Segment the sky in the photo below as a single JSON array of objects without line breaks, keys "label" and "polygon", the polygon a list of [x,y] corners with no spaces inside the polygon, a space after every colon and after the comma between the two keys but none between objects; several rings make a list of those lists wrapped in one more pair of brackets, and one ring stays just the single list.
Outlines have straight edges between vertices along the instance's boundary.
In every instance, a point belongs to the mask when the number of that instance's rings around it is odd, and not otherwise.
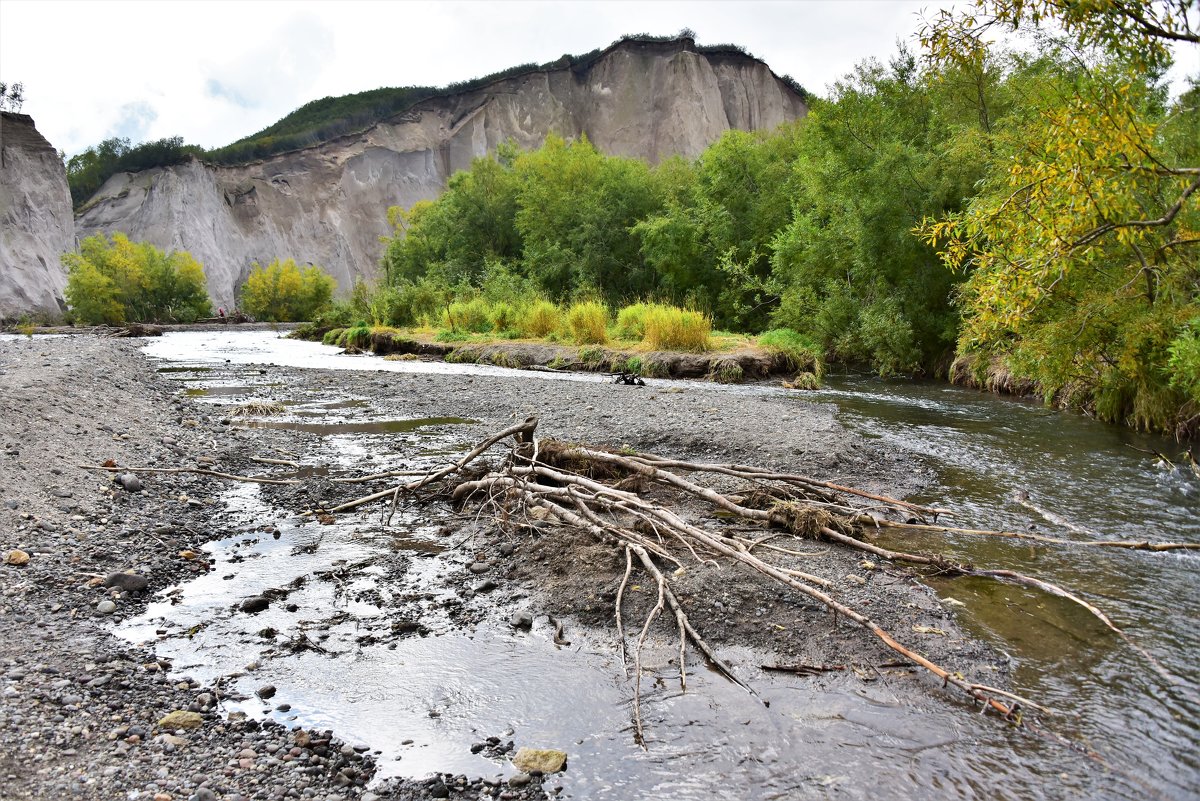
[{"label": "sky", "polygon": [[695,31],[700,44],[735,43],[764,60],[778,74],[789,74],[817,95],[867,57],[888,58],[901,40],[911,44],[923,12],[953,4],[937,0],[745,1],[610,0],[606,2],[432,2],[385,0],[46,0],[0,0],[0,81],[24,83],[26,101],[22,107],[53,146],[71,155],[114,135],[137,142],[179,135],[188,143],[216,148],[256,132],[311,100],[389,86],[449,84],[528,62],[540,63],[606,46],[626,33],[674,34],[686,27]]}]

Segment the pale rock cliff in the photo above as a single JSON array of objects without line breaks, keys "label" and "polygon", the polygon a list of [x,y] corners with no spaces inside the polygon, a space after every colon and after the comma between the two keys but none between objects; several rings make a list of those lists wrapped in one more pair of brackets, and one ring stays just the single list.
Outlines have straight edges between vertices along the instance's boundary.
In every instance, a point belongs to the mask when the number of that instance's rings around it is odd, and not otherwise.
[{"label": "pale rock cliff", "polygon": [[288,257],[327,268],[345,291],[358,278],[373,278],[382,252],[381,237],[391,234],[385,217],[388,206],[405,206],[438,196],[450,176],[510,138],[525,149],[539,146],[550,132],[571,139],[584,134],[603,152],[655,161],[671,155],[695,156],[727,130],[767,130],[806,114],[803,98],[761,62],[735,52],[697,53],[689,39],[663,43],[623,42],[612,46],[587,68],[536,70],[499,80],[481,88],[430,99],[361,133],[241,166],[209,166],[197,162],[112,177],[83,208],[76,221],[77,237],[118,231],[165,249],[188,250],[205,265],[213,303],[230,306],[253,263]]},{"label": "pale rock cliff", "polygon": [[0,319],[14,319],[25,313],[56,316],[65,308],[63,299],[67,275],[60,261],[61,254],[74,248],[74,230],[70,196],[64,166],[57,152],[36,129],[32,117],[0,111]]}]

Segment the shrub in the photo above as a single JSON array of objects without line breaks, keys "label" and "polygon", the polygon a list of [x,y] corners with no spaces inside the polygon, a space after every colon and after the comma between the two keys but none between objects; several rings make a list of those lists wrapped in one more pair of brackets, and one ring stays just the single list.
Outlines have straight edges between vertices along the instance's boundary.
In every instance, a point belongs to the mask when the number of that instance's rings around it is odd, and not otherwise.
[{"label": "shrub", "polygon": [[369,346],[372,329],[365,321],[358,321],[354,326],[345,330],[338,339],[337,344],[348,349],[363,350]]},{"label": "shrub", "polygon": [[313,320],[330,302],[337,282],[318,266],[313,265],[300,269],[292,258],[282,261],[277,259],[265,268],[256,263],[241,290],[241,306],[251,316],[263,321],[280,322]]},{"label": "shrub", "polygon": [[322,339],[323,344],[331,346],[336,346],[346,329],[342,328],[333,328],[325,333]]},{"label": "shrub", "polygon": [[711,320],[702,313],[663,305],[653,305],[644,312],[644,342],[651,348],[657,350],[676,350],[696,352],[708,351],[710,347]]},{"label": "shrub", "polygon": [[560,327],[561,319],[561,310],[556,304],[544,299],[539,299],[526,308],[522,316],[522,329],[530,336],[536,338],[545,338]]},{"label": "shrub", "polygon": [[350,303],[343,301],[333,301],[313,317],[312,323],[316,329],[343,328],[351,326],[358,316]]},{"label": "shrub", "polygon": [[492,330],[498,333],[514,334],[508,338],[520,337],[519,316],[516,308],[509,303],[501,301],[492,305],[489,316]]},{"label": "shrub", "polygon": [[490,331],[492,327],[489,304],[483,298],[475,298],[468,301],[457,301],[450,304],[443,316],[446,328],[453,332],[461,332],[482,333]]},{"label": "shrub", "polygon": [[566,325],[571,338],[578,344],[605,344],[608,339],[607,334],[608,312],[603,304],[593,301],[574,303],[566,313]]},{"label": "shrub", "polygon": [[643,303],[637,303],[621,309],[618,314],[615,329],[616,336],[621,339],[642,340],[646,334],[645,315],[652,305]]},{"label": "shrub", "polygon": [[1167,372],[1171,386],[1183,392],[1195,403],[1200,404],[1200,317],[1196,317],[1180,328],[1178,334],[1168,347],[1169,358],[1167,365]]},{"label": "shrub", "polygon": [[812,372],[818,379],[824,374],[825,364],[820,348],[813,339],[785,327],[765,332],[756,339],[759,346],[783,357],[789,369],[801,372]]}]

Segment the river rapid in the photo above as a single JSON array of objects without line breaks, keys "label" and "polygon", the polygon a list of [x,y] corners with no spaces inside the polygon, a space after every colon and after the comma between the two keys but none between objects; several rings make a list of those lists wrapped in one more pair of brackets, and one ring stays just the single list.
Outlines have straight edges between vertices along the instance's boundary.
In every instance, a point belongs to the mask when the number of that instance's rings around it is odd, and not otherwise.
[{"label": "river rapid", "polygon": [[[901,550],[935,549],[983,567],[1018,569],[1076,591],[1126,631],[1133,645],[1123,641],[1078,606],[1045,593],[974,579],[931,579],[939,595],[958,600],[958,623],[1013,659],[1012,690],[1057,710],[1039,720],[1046,734],[1006,729],[992,719],[964,717],[963,708],[905,710],[890,702],[884,692],[827,698],[798,684],[764,679],[779,700],[768,714],[739,715],[743,701],[712,676],[699,679],[702,696],[663,697],[654,718],[668,747],[648,756],[630,745],[622,699],[626,687],[600,648],[581,648],[571,660],[503,636],[434,637],[345,665],[346,677],[389,702],[387,716],[334,688],[323,675],[291,685],[291,705],[308,711],[296,722],[327,725],[398,757],[385,772],[403,777],[433,770],[482,771],[483,765],[457,756],[464,738],[503,734],[508,721],[531,719],[544,700],[528,677],[551,678],[571,713],[556,720],[547,737],[575,744],[565,792],[575,798],[629,798],[637,788],[656,787],[661,798],[728,798],[730,776],[742,797],[1196,798],[1200,793],[1200,670],[1198,552],[1152,553],[1103,548],[1051,547],[965,535],[904,535],[883,540]],[[1200,478],[1177,458],[1181,445],[1035,405],[941,384],[834,376],[820,392],[796,393],[764,385],[730,386],[721,392],[780,395],[798,404],[835,403],[843,425],[907,454],[936,477],[914,500],[955,510],[947,525],[1037,532],[1070,540],[1107,539],[1200,542]],[[269,332],[173,332],[149,342],[145,351],[217,402],[254,395],[229,376],[255,366],[511,377],[507,368],[338,355],[336,348],[278,338]],[[185,586],[122,633],[141,640],[167,615],[180,625],[201,620],[231,583],[207,576]],[[262,567],[241,570],[234,581],[246,593],[277,578],[271,554],[296,561],[293,551],[231,538],[212,548],[221,565],[255,558]],[[172,647],[202,675],[204,657],[213,676],[234,666],[239,654],[220,664],[221,641],[204,650],[202,638]],[[371,542],[349,532],[328,553],[348,560],[371,550]],[[252,489],[239,488],[228,498],[235,515],[261,512]],[[405,700],[380,677],[408,669],[414,693]],[[431,749],[415,756],[396,732],[428,732]],[[596,376],[529,372],[524,379],[597,381]],[[470,700],[459,713],[436,709],[443,695]],[[843,779],[878,772],[879,792],[868,792],[869,782]],[[425,562],[414,557],[408,579],[419,582]],[[1159,675],[1139,648],[1159,663],[1177,684]],[[286,696],[287,670],[270,677]],[[416,533],[412,550],[422,551],[418,521],[408,521]],[[420,672],[421,664],[441,664],[442,670]],[[311,572],[321,564],[288,567]],[[214,626],[216,640],[230,634]]]}]

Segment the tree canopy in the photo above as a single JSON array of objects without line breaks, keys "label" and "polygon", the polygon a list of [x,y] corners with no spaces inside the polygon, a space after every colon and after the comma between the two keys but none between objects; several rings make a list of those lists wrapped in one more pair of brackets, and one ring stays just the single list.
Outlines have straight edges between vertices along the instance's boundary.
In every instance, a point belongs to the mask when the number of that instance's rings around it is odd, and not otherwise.
[{"label": "tree canopy", "polygon": [[110,238],[98,233],[81,241],[79,251],[63,254],[62,261],[68,272],[66,295],[73,319],[81,323],[117,325],[127,322],[191,322],[212,313],[203,268],[189,253],[182,251],[165,253],[148,243],[131,242],[124,234],[116,233]]}]

